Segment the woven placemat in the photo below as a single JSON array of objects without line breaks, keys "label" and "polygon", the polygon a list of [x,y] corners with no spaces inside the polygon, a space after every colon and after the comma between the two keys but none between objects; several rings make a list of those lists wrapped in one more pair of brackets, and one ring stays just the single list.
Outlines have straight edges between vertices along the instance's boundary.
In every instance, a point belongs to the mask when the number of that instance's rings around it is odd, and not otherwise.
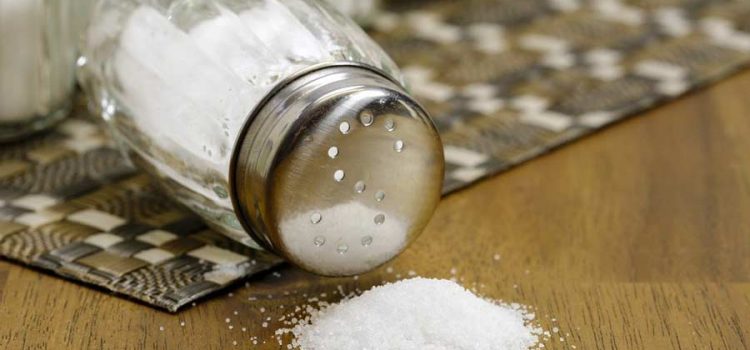
[{"label": "woven placemat", "polygon": [[[494,0],[398,1],[387,3],[386,11],[372,22],[372,35],[403,67],[413,91],[433,114],[446,147],[446,193],[508,168],[632,114],[720,78],[750,62],[750,1],[644,0],[630,2],[559,0]],[[17,144],[2,146],[0,153],[0,256],[116,292],[171,311],[196,299],[279,263],[278,258],[246,248],[209,230],[200,220],[164,197],[149,178],[128,166],[97,125],[86,117],[81,101],[73,117],[51,132]]]}]

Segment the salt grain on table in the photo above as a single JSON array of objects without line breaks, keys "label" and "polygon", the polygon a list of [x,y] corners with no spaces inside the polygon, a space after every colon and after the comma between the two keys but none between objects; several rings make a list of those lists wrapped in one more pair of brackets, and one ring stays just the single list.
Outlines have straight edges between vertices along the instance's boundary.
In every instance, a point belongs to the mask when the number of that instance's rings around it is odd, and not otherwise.
[{"label": "salt grain on table", "polygon": [[294,335],[293,347],[306,350],[335,349],[371,349],[490,350],[500,349],[523,350],[537,346],[542,330],[532,325],[534,315],[518,304],[500,304],[480,298],[451,281],[416,278],[374,288],[357,297],[313,311],[310,317],[300,321],[290,329],[277,331],[277,334],[290,333]]}]

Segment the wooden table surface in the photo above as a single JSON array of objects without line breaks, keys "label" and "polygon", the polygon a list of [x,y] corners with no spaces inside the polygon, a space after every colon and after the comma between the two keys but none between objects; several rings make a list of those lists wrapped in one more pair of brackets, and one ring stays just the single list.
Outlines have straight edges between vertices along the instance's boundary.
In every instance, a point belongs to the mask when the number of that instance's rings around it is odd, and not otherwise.
[{"label": "wooden table surface", "polygon": [[[745,73],[629,120],[444,199],[425,233],[398,259],[377,271],[356,279],[322,279],[288,267],[247,282],[177,314],[170,314],[7,262],[0,262],[0,349],[212,349],[253,348],[251,337],[257,336],[264,349],[282,348],[270,335],[280,325],[277,319],[307,298],[325,293],[327,299],[336,300],[339,290],[365,289],[385,281],[408,277],[410,271],[421,276],[451,278],[451,270],[462,283],[488,297],[526,304],[536,309],[539,323],[548,330],[559,329],[545,344],[547,349],[750,349],[750,72]],[[271,316],[266,329],[261,324]]]}]

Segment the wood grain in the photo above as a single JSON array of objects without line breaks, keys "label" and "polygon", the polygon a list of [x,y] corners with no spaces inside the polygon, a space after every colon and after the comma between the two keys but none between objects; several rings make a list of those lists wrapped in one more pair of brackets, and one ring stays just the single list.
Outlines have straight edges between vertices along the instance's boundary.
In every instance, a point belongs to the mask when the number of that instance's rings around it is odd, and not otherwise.
[{"label": "wood grain", "polygon": [[[489,297],[527,304],[535,308],[541,326],[560,329],[545,345],[552,349],[675,349],[750,349],[750,102],[750,71],[717,85],[627,121],[444,199],[425,234],[398,260],[359,279],[321,279],[288,267],[258,278],[174,315],[6,262],[0,262],[0,349],[213,349],[252,348],[251,335],[268,342],[260,348],[282,348],[269,336],[279,325],[278,318],[309,297],[326,293],[326,299],[337,300],[339,290],[365,289],[388,280],[407,277],[410,271],[423,276],[450,278],[452,268],[461,282]],[[261,323],[270,316],[268,328]]]}]

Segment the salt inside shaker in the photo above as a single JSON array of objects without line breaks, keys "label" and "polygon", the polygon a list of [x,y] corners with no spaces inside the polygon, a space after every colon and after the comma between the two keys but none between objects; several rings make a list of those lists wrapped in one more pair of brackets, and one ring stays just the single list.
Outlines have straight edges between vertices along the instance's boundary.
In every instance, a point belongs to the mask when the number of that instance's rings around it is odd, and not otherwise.
[{"label": "salt inside shaker", "polygon": [[103,0],[97,8],[84,48],[86,88],[112,133],[132,161],[156,177],[169,194],[201,216],[212,228],[249,246],[273,252],[300,267],[322,275],[350,275],[369,271],[396,256],[423,230],[439,201],[444,165],[441,140],[426,111],[405,91],[397,66],[358,26],[323,2],[308,0],[197,0],[187,1]]}]

